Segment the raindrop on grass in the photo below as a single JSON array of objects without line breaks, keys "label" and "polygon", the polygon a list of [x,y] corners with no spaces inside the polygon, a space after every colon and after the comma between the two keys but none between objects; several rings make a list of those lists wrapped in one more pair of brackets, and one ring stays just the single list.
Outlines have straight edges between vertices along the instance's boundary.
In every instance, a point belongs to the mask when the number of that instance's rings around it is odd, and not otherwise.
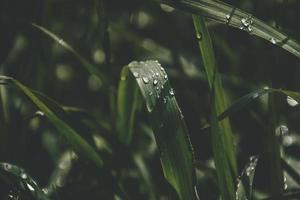
[{"label": "raindrop on grass", "polygon": [[153,86],[154,84],[156,86],[158,83],[159,82],[155,79],[153,82]]},{"label": "raindrop on grass", "polygon": [[276,42],[275,38],[271,37],[270,40],[271,43],[273,44],[277,44],[277,40]]},{"label": "raindrop on grass", "polygon": [[289,106],[294,107],[298,105],[299,104],[296,100],[289,96],[287,96],[287,104],[288,102]]},{"label": "raindrop on grass", "polygon": [[232,15],[228,14],[225,16],[226,22],[227,25],[230,21],[231,16]]},{"label": "raindrop on grass", "polygon": [[202,38],[202,34],[201,33],[197,33],[196,36],[197,40],[201,40]]},{"label": "raindrop on grass", "polygon": [[172,88],[169,90],[169,94],[172,96],[176,95],[175,94],[173,89]]},{"label": "raindrop on grass", "polygon": [[159,75],[159,73],[154,74],[158,77]]},{"label": "raindrop on grass", "polygon": [[44,188],[43,187],[42,192],[47,195],[49,192],[50,191],[46,188]]},{"label": "raindrop on grass", "polygon": [[142,79],[145,84],[148,84],[149,82],[149,78],[148,78],[144,76],[143,75]]},{"label": "raindrop on grass", "polygon": [[8,171],[9,170],[13,167],[9,164],[7,163],[2,164],[4,165],[4,169]]},{"label": "raindrop on grass", "polygon": [[176,9],[168,5],[164,4],[160,4],[161,9],[166,12],[171,12],[175,10]]},{"label": "raindrop on grass", "polygon": [[139,77],[139,73],[137,72],[133,72],[134,77],[137,78]]},{"label": "raindrop on grass", "polygon": [[168,76],[166,75],[164,75],[164,79],[167,80],[168,78]]},{"label": "raindrop on grass", "polygon": [[22,179],[27,179],[28,177],[26,173],[24,172],[22,172],[21,175],[20,175]]},{"label": "raindrop on grass", "polygon": [[27,187],[30,191],[35,191],[34,187],[30,184],[28,183],[26,183]]}]

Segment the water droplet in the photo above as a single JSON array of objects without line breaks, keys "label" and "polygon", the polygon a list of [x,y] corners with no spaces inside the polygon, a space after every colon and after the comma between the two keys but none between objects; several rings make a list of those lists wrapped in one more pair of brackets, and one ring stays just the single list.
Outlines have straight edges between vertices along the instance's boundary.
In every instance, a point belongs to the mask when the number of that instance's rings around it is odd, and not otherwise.
[{"label": "water droplet", "polygon": [[175,94],[173,89],[172,88],[169,90],[169,94],[172,96],[176,95]]},{"label": "water droplet", "polygon": [[168,76],[166,75],[164,75],[164,79],[167,80],[168,78]]},{"label": "water droplet", "polygon": [[40,111],[36,111],[35,115],[42,116],[44,116],[44,113],[43,112],[39,110]]},{"label": "water droplet", "polygon": [[267,86],[266,86],[262,89],[267,90],[271,89]]},{"label": "water droplet", "polygon": [[28,183],[26,183],[27,186],[30,191],[35,191],[34,187]]},{"label": "water droplet", "polygon": [[171,12],[175,10],[176,9],[168,5],[164,4],[160,4],[161,9],[166,12]]},{"label": "water droplet", "polygon": [[7,163],[2,164],[4,165],[4,169],[8,171],[9,170],[13,167],[9,164]]},{"label": "water droplet", "polygon": [[158,83],[159,82],[155,79],[153,82],[153,85],[157,85]]},{"label": "water droplet", "polygon": [[48,194],[49,192],[50,191],[46,188],[43,188],[42,191],[44,194]]},{"label": "water droplet", "polygon": [[201,33],[197,33],[196,36],[197,40],[201,40],[202,38],[202,34]]},{"label": "water droplet", "polygon": [[225,16],[226,22],[227,25],[230,21],[231,16],[232,15],[228,14]]},{"label": "water droplet", "polygon": [[298,105],[298,102],[296,100],[289,96],[287,96],[287,104],[288,102],[289,106],[294,107]]},{"label": "water droplet", "polygon": [[153,92],[149,92],[149,96],[152,96],[153,94]]},{"label": "water droplet", "polygon": [[159,73],[154,74],[158,77],[159,77]]},{"label": "water droplet", "polygon": [[149,82],[149,81],[148,77],[143,76],[142,79],[145,84],[148,84]]},{"label": "water droplet", "polygon": [[283,138],[282,142],[283,146],[287,147],[293,144],[295,140],[295,138],[291,136],[287,136],[283,137]]},{"label": "water droplet", "polygon": [[288,186],[285,182],[284,186],[284,190],[287,190],[288,188]]},{"label": "water droplet", "polygon": [[26,173],[24,172],[22,172],[21,175],[20,175],[22,179],[27,179],[28,177]]},{"label": "water droplet", "polygon": [[134,77],[137,78],[139,77],[139,73],[137,72],[133,72]]},{"label": "water droplet", "polygon": [[277,44],[277,40],[276,42],[275,38],[271,37],[270,40],[271,43],[273,44]]},{"label": "water droplet", "polygon": [[59,39],[58,43],[61,45],[64,45],[65,43],[63,39]]},{"label": "water droplet", "polygon": [[289,130],[287,126],[285,125],[282,125],[278,126],[275,130],[275,134],[278,136],[283,136],[288,134],[289,132]]}]

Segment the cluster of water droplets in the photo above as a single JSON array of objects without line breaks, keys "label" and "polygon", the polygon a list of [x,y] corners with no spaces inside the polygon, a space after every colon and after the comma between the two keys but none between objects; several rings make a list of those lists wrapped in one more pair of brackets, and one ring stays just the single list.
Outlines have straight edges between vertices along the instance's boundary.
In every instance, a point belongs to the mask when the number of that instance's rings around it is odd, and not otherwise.
[{"label": "cluster of water droplets", "polygon": [[246,32],[251,33],[252,31],[253,19],[251,15],[247,16],[249,17],[243,18],[241,20],[241,24],[240,29],[243,30],[248,31]]},{"label": "cluster of water droplets", "polygon": [[[153,64],[157,65],[159,67],[159,71],[153,71],[156,69],[149,69],[148,73],[135,71],[133,72],[133,76],[137,79],[141,79],[143,83],[144,84],[149,85],[147,84],[152,84],[153,88],[153,90],[149,91],[148,95],[151,97],[154,96],[158,99],[160,99],[161,98],[161,94],[165,84],[168,80],[168,76],[165,70],[158,61],[153,61],[137,62],[135,61],[131,63],[130,62],[129,67],[134,67],[138,65],[138,64],[145,65],[146,67]],[[175,95],[174,89],[170,88],[168,92],[171,97]],[[163,103],[167,103],[168,99],[165,95],[162,99]]]},{"label": "cluster of water droplets", "polygon": [[[236,195],[236,200],[240,200],[241,199],[240,194],[240,190],[244,190],[246,186],[244,186],[242,181],[245,176],[249,181],[248,180],[249,187],[252,187],[254,174],[255,173],[255,169],[258,161],[258,156],[251,156],[247,165],[241,175],[237,179],[237,186]],[[247,197],[243,197],[243,199],[247,199]]]}]

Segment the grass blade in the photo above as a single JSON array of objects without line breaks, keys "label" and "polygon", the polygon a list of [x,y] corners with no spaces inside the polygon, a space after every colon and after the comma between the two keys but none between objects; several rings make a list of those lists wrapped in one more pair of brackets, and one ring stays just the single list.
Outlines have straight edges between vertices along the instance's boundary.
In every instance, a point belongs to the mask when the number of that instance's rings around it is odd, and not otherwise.
[{"label": "grass blade", "polygon": [[4,180],[11,188],[14,188],[14,190],[11,190],[8,196],[13,198],[14,199],[19,199],[21,194],[21,198],[28,199],[46,200],[48,199],[44,192],[40,188],[34,179],[23,169],[17,166],[13,165],[9,163],[2,163],[1,161],[0,166],[0,179]]},{"label": "grass blade", "polygon": [[255,35],[268,41],[275,45],[279,46],[292,54],[300,58],[300,47],[299,43],[292,39],[287,35],[266,24],[266,23],[254,17],[250,14],[242,10],[236,8],[228,4],[215,0],[179,0],[175,1],[169,0],[163,0],[164,3],[173,7],[184,10],[188,12],[203,15],[218,22],[243,30],[247,31],[250,35]]},{"label": "grass blade", "polygon": [[83,57],[69,44],[61,38],[56,35],[49,30],[43,27],[33,23],[32,25],[40,31],[46,35],[51,38],[63,47],[70,52],[77,58],[90,74],[94,74],[95,75],[104,83],[106,83],[106,77],[92,64]]},{"label": "grass blade", "polygon": [[[174,95],[174,92],[170,85],[165,71],[158,62],[152,61],[147,61],[145,62],[132,62],[122,70],[121,78],[121,82],[132,81],[136,81],[148,111],[150,114],[150,119],[155,135],[156,140],[161,154],[161,162],[164,174],[169,183],[173,186],[181,200],[194,200],[198,199],[196,191],[195,178],[194,157],[186,126],[181,112]],[[132,88],[129,88],[123,93],[128,95],[125,98],[132,98],[128,96]],[[131,113],[127,113],[127,118],[130,118]],[[132,79],[132,74],[135,79],[135,80]]]},{"label": "grass blade", "polygon": [[36,95],[27,87],[18,81],[10,77],[4,76],[0,76],[0,80],[4,81],[11,85],[16,87],[30,99],[45,115],[53,124],[64,137],[66,140],[75,151],[77,153],[87,158],[88,159],[97,166],[101,168],[103,164],[103,161],[92,147],[73,129],[67,124],[58,117],[47,105],[43,100]]},{"label": "grass blade", "polygon": [[252,156],[251,158],[250,156],[250,160],[245,167],[241,175],[238,179],[236,195],[236,200],[243,200],[247,199],[252,200],[253,196],[252,197],[253,186],[253,182],[255,173],[255,169],[257,165],[258,159],[260,157],[256,156]]},{"label": "grass blade", "polygon": [[200,49],[206,73],[208,80],[209,86],[213,96],[213,101],[212,118],[211,122],[212,126],[211,132],[212,136],[212,142],[214,158],[216,166],[217,173],[219,186],[223,199],[230,200],[235,198],[235,182],[237,175],[237,166],[234,146],[233,135],[230,124],[228,118],[218,123],[217,116],[221,114],[227,107],[227,102],[222,85],[220,76],[217,71],[217,65],[214,53],[210,36],[203,19],[199,16],[193,15],[193,20]]}]

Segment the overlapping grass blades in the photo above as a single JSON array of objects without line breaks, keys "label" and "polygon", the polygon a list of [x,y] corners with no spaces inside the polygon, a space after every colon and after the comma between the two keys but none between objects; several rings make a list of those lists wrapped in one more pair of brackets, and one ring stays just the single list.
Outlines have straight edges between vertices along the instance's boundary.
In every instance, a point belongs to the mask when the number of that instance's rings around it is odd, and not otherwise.
[{"label": "overlapping grass blades", "polygon": [[[169,183],[173,186],[181,200],[194,200],[198,199],[196,191],[195,177],[194,160],[193,152],[189,138],[187,129],[181,112],[174,95],[174,91],[170,86],[167,75],[165,71],[157,61],[147,61],[145,62],[132,62],[122,70],[120,88],[124,90],[119,98],[122,98],[126,102],[131,102],[127,99],[133,98],[130,96],[134,90],[134,88],[124,87],[121,85],[133,85],[125,82],[133,82],[137,85],[148,110],[151,122],[155,135],[156,141],[160,151],[161,162],[164,174]],[[132,119],[132,112],[124,113],[120,112],[125,110],[125,108],[118,108],[119,112],[118,114],[124,122],[119,122],[122,124],[127,124],[132,125],[131,121]],[[128,106],[125,104],[120,104],[117,106]],[[123,134],[132,134],[127,132],[123,132]]]},{"label": "overlapping grass blades", "polygon": [[225,95],[222,85],[221,79],[217,71],[217,65],[214,53],[210,36],[203,19],[199,16],[193,15],[193,20],[200,49],[210,89],[213,97],[211,123],[212,127],[211,131],[212,145],[215,163],[217,172],[219,187],[223,200],[230,200],[235,198],[235,182],[237,175],[237,167],[234,144],[233,135],[230,124],[229,120],[225,119],[219,123],[216,117],[221,114],[227,107],[226,93]]},{"label": "overlapping grass blades", "polygon": [[60,117],[48,107],[47,102],[42,98],[41,98],[37,95],[30,89],[15,79],[5,76],[0,76],[0,81],[4,82],[9,85],[13,86],[17,88],[29,98],[45,115],[63,136],[69,144],[75,151],[78,154],[83,156],[88,159],[98,167],[101,168],[103,165],[103,161],[97,153],[79,134],[66,123],[60,119]]},{"label": "overlapping grass blades", "polygon": [[162,2],[169,5],[182,10],[193,13],[203,15],[218,22],[243,30],[247,31],[249,34],[258,36],[286,50],[296,56],[300,58],[300,47],[299,43],[294,40],[287,35],[276,29],[272,27],[266,23],[254,17],[250,14],[246,12],[236,8],[228,4],[215,0],[163,0]]}]

